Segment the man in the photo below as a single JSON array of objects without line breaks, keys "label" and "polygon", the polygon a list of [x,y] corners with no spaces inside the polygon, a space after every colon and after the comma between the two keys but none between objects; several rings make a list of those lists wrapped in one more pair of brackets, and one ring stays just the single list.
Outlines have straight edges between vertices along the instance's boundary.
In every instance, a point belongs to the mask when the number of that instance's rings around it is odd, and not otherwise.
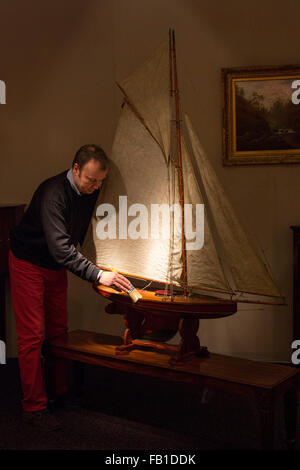
[{"label": "man", "polygon": [[[44,340],[50,340],[67,332],[68,326],[67,297],[67,270],[87,281],[115,287],[127,292],[130,287],[130,282],[120,274],[101,270],[77,251],[76,246],[83,242],[100,188],[108,173],[108,159],[103,150],[95,145],[85,145],[78,150],[73,161],[72,168],[44,181],[34,193],[31,202],[20,223],[11,233],[11,249],[9,258],[12,301],[15,314],[18,343],[18,356],[23,395],[22,404],[24,420],[42,428],[58,429],[58,421],[47,411],[48,400],[43,377],[40,357]],[[66,393],[66,362],[57,360],[55,381],[52,393],[57,399]]]}]

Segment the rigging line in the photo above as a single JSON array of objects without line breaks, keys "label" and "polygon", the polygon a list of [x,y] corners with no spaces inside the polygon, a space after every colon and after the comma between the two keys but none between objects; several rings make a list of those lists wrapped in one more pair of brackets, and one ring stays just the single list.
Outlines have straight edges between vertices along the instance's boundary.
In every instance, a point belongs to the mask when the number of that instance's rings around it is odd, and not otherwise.
[{"label": "rigging line", "polygon": [[170,27],[169,32],[169,58],[170,76],[170,96],[173,97],[174,90],[173,83],[173,78],[172,61],[172,49],[171,45],[172,41],[172,36],[171,38],[172,31]]},{"label": "rigging line", "polygon": [[[174,272],[173,265],[175,244],[174,235],[174,213],[175,212],[171,211],[170,224],[170,247],[171,251],[169,259],[170,287],[167,284],[165,287],[166,296],[170,289],[170,297],[172,302],[174,298],[173,280]],[[172,132],[173,130],[171,126],[173,121],[171,118],[170,123],[170,154],[169,177],[168,179],[169,183],[169,187],[170,201],[174,206],[175,198],[175,166],[177,166],[177,162],[171,156],[171,152],[173,155]],[[170,104],[171,106],[171,101],[174,95],[174,88],[173,83],[174,79],[173,74],[172,47],[172,31],[169,27],[169,65],[170,87]],[[173,108],[171,112],[173,115]]]},{"label": "rigging line", "polygon": [[150,286],[153,282],[154,281],[151,281],[142,288],[139,290],[144,290]]},{"label": "rigging line", "polygon": [[127,103],[133,112],[140,121],[145,128],[149,133],[153,139],[157,144],[161,150],[165,158],[166,158],[166,156],[163,148],[160,143],[153,134],[150,129],[147,125],[144,119],[138,110],[135,106],[131,101],[125,91],[122,87],[117,81],[116,83],[117,85],[121,91],[123,93],[125,102]]},{"label": "rigging line", "polygon": [[184,212],[184,186],[182,168],[182,160],[181,137],[181,129],[179,117],[180,117],[179,98],[178,80],[177,73],[176,49],[175,44],[175,33],[173,29],[172,31],[170,44],[171,50],[170,58],[172,59],[174,78],[175,110],[176,120],[177,147],[178,165],[179,200],[180,199],[181,210],[182,252],[183,281],[184,283],[184,295],[187,296],[187,286],[188,282],[187,275],[187,261],[186,246]]},{"label": "rigging line", "polygon": [[[175,242],[174,237],[174,213],[175,212],[171,211],[170,218],[170,222],[171,226],[170,227],[170,243],[171,255],[169,259],[170,267],[170,290],[171,300],[173,300],[173,279],[174,275],[173,268],[174,251],[175,247],[174,242]],[[169,184],[171,187],[169,188],[170,192],[170,196],[172,204],[173,206],[175,199],[175,170],[171,163],[169,166]],[[167,285],[167,289],[169,288]]]},{"label": "rigging line", "polygon": [[[287,305],[285,297],[281,296],[268,295],[255,293],[238,291],[240,292],[235,293],[235,301],[238,302],[244,302],[257,304],[272,305]],[[265,300],[259,301],[254,298],[245,298],[244,294],[255,295],[259,297],[266,297],[270,299],[271,300],[267,301],[263,301]],[[273,302],[271,299],[278,299],[278,301],[273,300]],[[282,303],[277,303],[280,301]]]},{"label": "rigging line", "polygon": [[266,297],[279,298],[284,299],[286,298],[282,295],[269,294],[265,294],[261,293],[248,291],[244,290],[236,289],[235,292],[236,296],[238,294],[248,294],[261,296]]}]

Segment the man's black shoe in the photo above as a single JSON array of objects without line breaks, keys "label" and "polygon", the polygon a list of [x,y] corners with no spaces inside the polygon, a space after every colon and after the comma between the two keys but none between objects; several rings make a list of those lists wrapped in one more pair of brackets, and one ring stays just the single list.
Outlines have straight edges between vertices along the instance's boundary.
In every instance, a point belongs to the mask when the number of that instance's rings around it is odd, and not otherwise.
[{"label": "man's black shoe", "polygon": [[56,431],[62,428],[62,424],[53,416],[50,413],[47,409],[44,409],[36,411],[30,412],[23,411],[22,418],[23,422],[43,431]]}]

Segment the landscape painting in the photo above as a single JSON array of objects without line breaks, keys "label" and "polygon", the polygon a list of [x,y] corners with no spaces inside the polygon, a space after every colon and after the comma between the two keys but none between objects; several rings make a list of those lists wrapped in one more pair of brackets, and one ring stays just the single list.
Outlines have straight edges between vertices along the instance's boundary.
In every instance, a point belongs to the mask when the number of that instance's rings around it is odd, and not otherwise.
[{"label": "landscape painting", "polygon": [[256,70],[248,69],[244,70],[228,69],[223,70],[224,98],[224,121],[223,132],[224,164],[293,163],[300,162],[300,71],[287,71],[285,66],[281,72],[280,68],[273,70],[260,69]]}]

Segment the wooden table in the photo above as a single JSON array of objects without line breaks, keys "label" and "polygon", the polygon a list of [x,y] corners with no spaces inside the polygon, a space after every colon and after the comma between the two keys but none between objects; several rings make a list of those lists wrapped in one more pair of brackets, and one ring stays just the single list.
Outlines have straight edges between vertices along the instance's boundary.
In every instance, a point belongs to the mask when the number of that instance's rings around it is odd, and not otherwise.
[{"label": "wooden table", "polygon": [[[219,389],[235,394],[245,395],[253,400],[259,411],[260,416],[262,449],[272,449],[274,445],[274,414],[287,391],[295,398],[297,394],[293,392],[299,388],[299,369],[293,367],[249,360],[217,354],[212,354],[207,358],[194,357],[185,363],[181,363],[171,366],[169,362],[169,355],[149,350],[134,350],[125,355],[116,355],[115,348],[123,342],[121,337],[76,330],[57,338],[47,345],[47,355],[58,357],[62,357],[82,363],[87,363],[143,375],[147,375],[174,382],[187,383],[199,388],[204,386],[208,388]],[[297,411],[297,401],[292,406],[293,412]]]}]

